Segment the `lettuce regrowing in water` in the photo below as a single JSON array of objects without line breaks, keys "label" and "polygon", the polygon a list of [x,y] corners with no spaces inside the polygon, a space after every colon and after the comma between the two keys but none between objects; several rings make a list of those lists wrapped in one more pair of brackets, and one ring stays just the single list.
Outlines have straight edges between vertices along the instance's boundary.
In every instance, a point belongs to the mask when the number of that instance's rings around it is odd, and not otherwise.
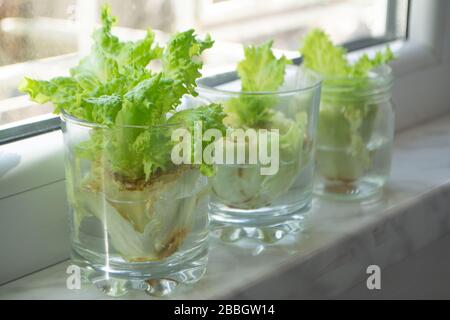
[{"label": "lettuce regrowing in water", "polygon": [[375,120],[379,109],[371,96],[372,87],[375,83],[371,76],[372,70],[385,64],[395,58],[389,47],[383,52],[379,52],[372,58],[365,54],[352,64],[348,61],[344,47],[335,46],[324,31],[315,28],[306,36],[300,49],[305,67],[316,71],[324,78],[323,82],[322,97],[318,126],[318,135],[317,168],[324,177],[331,181],[338,181],[345,184],[351,184],[359,178],[372,164],[370,149],[366,146],[371,138]]},{"label": "lettuce regrowing in water", "polygon": [[[277,129],[279,142],[279,171],[273,175],[260,175],[261,164],[231,165],[223,165],[218,167],[217,174],[213,179],[212,187],[217,200],[231,208],[246,209],[256,209],[269,205],[289,190],[295,181],[301,168],[302,162],[308,162],[300,157],[305,143],[305,132],[307,124],[307,114],[295,105],[290,104],[300,103],[291,98],[285,99],[278,97],[277,92],[285,82],[286,67],[292,62],[284,56],[276,58],[272,50],[272,40],[258,46],[248,46],[244,47],[245,58],[237,64],[237,72],[240,78],[242,94],[224,102],[224,109],[227,115],[223,122],[231,128],[252,129]],[[290,107],[293,111],[292,118],[288,118],[286,114]]]},{"label": "lettuce regrowing in water", "polygon": [[[170,157],[173,144],[171,140],[171,127],[193,130],[194,121],[202,121],[204,129],[213,128],[224,130],[222,120],[225,115],[219,105],[213,104],[180,111],[176,109],[180,104],[184,95],[196,96],[195,88],[202,64],[199,57],[203,51],[211,47],[213,42],[208,35],[204,40],[197,39],[193,29],[175,34],[163,48],[154,42],[154,33],[149,29],[144,39],[134,42],[122,42],[112,34],[112,27],[115,22],[108,7],[104,6],[101,13],[102,27],[94,32],[92,49],[89,55],[81,60],[78,65],[70,70],[70,76],[54,78],[48,81],[25,78],[18,88],[23,92],[28,93],[32,100],[41,103],[52,102],[55,113],[63,113],[87,122],[97,124],[90,129],[89,138],[77,144],[69,156],[71,164],[66,166],[69,203],[74,209],[76,235],[84,217],[94,216],[105,224],[113,247],[124,258],[131,261],[145,261],[162,259],[169,256],[179,248],[192,227],[198,203],[207,193],[207,186],[196,168],[189,166],[174,166]],[[153,60],[161,65],[161,71],[153,71],[148,66]],[[81,162],[90,161],[89,173],[82,172]],[[203,173],[211,173],[211,168],[203,163],[200,168]]]}]

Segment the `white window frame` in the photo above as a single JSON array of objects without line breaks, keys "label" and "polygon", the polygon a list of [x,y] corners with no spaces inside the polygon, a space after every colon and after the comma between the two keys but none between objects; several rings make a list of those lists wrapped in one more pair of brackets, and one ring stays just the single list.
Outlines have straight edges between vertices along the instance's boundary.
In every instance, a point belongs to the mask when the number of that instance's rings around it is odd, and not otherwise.
[{"label": "white window frame", "polygon": [[396,53],[399,58],[392,63],[394,75],[396,78],[393,91],[393,99],[396,106],[396,127],[397,131],[410,127],[426,120],[434,118],[450,111],[450,92],[449,88],[450,78],[450,2],[445,0],[412,0],[410,12],[409,39],[401,44]]},{"label": "white window frame", "polygon": [[[181,4],[176,0],[172,0],[177,30],[187,29],[195,25],[202,32],[211,32],[219,39],[226,39],[239,32],[241,40],[265,37],[271,37],[273,32],[292,31],[315,24],[322,19],[329,19],[330,10],[343,10],[347,4],[343,2],[323,2],[328,6],[326,10],[315,0],[285,0],[281,2],[277,0],[264,0],[264,4],[259,0],[228,0],[214,3],[214,0],[184,0]],[[394,37],[397,35],[381,32],[381,26],[388,28],[389,15],[384,18],[376,17],[379,24],[372,36],[377,38]],[[386,3],[380,1],[380,9],[387,10],[392,6],[397,6],[397,0],[387,0]],[[236,22],[240,22],[237,28]],[[340,41],[346,42],[345,38]]]},{"label": "white window frame", "polygon": [[303,7],[305,6],[305,1],[291,0],[283,0],[283,5],[280,10],[280,1],[274,0],[265,0],[263,6],[260,0],[247,0],[244,2],[237,0],[235,0],[213,3],[213,0],[193,0],[197,2],[198,8],[198,19],[201,26],[206,26],[226,23],[237,19],[252,18],[282,11],[286,11]]},{"label": "white window frame", "polygon": [[[0,284],[17,278],[68,258],[69,239],[67,235],[66,202],[64,186],[64,172],[63,155],[64,149],[61,131],[55,131],[0,146],[0,260],[2,264],[0,271]],[[393,64],[393,70],[396,78],[393,93],[397,116],[397,130],[401,130],[450,111],[450,14],[450,2],[445,0],[411,0],[410,32],[408,41],[397,41],[391,44],[399,58]],[[373,53],[376,48],[372,47],[350,54],[354,56],[366,52]]]}]

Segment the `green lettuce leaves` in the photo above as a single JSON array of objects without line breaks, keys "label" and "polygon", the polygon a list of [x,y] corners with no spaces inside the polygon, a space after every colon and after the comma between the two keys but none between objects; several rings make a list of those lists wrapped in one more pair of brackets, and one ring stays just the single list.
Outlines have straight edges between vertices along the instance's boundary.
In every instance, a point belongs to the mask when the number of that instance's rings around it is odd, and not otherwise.
[{"label": "green lettuce leaves", "polygon": [[366,54],[362,55],[353,65],[349,62],[346,56],[347,52],[345,48],[340,46],[335,46],[328,36],[323,30],[318,29],[314,29],[305,36],[300,52],[303,57],[303,62],[306,67],[319,73],[325,78],[325,82],[329,78],[366,78],[371,70],[385,64],[394,59],[394,55],[389,47],[383,52],[376,53],[375,57],[371,58]]},{"label": "green lettuce leaves", "polygon": [[242,87],[242,91],[247,92],[254,92],[275,91],[283,84],[286,66],[292,62],[284,56],[278,59],[273,54],[272,49],[273,41],[269,41],[259,46],[245,46],[244,51],[245,59],[239,62],[237,68],[237,72],[241,80]]},{"label": "green lettuce leaves", "polygon": [[212,47],[213,42],[208,34],[204,40],[200,41],[195,38],[194,30],[188,30],[188,31],[175,35],[169,42],[162,57],[162,62],[164,73],[166,77],[174,80],[174,88],[176,91],[174,94],[179,96],[187,93],[192,95],[196,95],[195,89],[196,85],[195,80],[201,76],[200,70],[202,66],[202,62],[196,59],[204,50]]},{"label": "green lettuce leaves", "polygon": [[340,77],[347,76],[350,72],[350,67],[347,60],[345,47],[336,47],[331,41],[326,33],[319,29],[314,29],[307,34],[303,42],[303,47],[299,50],[303,57],[303,62],[304,66],[319,73],[324,77]]},{"label": "green lettuce leaves", "polygon": [[370,151],[367,146],[372,136],[372,132],[379,107],[370,97],[370,93],[375,83],[370,73],[374,69],[383,65],[394,59],[394,55],[389,47],[383,52],[379,52],[372,58],[365,54],[352,64],[347,58],[345,48],[334,45],[327,34],[323,30],[315,29],[307,34],[300,49],[303,58],[303,62],[306,67],[319,73],[324,78],[322,92],[322,98],[318,126],[318,139],[317,166],[322,175],[329,179],[349,183],[358,179],[372,164]]},{"label": "green lettuce leaves", "polygon": [[244,93],[237,98],[229,100],[226,106],[226,112],[232,114],[233,125],[237,127],[248,127],[253,128],[266,127],[273,115],[273,111],[271,109],[277,101],[275,97],[271,95],[253,95],[247,93],[254,92],[276,92],[279,87],[284,83],[285,71],[287,65],[292,62],[283,56],[277,60],[272,51],[272,47],[273,41],[269,41],[258,46],[248,46],[244,47],[244,52],[245,58],[237,65],[237,72],[241,80],[241,89]]},{"label": "green lettuce leaves", "polygon": [[[19,86],[20,91],[28,94],[32,100],[40,104],[50,102],[54,105],[54,112],[59,113],[63,110],[70,115],[102,126],[91,131],[91,140],[85,141],[78,146],[78,155],[92,160],[107,157],[106,162],[115,176],[127,181],[148,180],[154,174],[169,170],[172,166],[170,155],[172,145],[170,133],[175,126],[182,126],[189,130],[193,130],[192,121],[196,119],[206,121],[210,127],[223,128],[222,120],[224,116],[222,110],[215,105],[182,111],[178,116],[176,109],[180,104],[184,95],[195,95],[196,79],[201,76],[200,70],[203,64],[199,58],[203,51],[211,47],[214,43],[209,36],[202,40],[196,37],[194,30],[189,30],[173,35],[164,47],[157,46],[153,31],[148,30],[144,38],[135,42],[124,42],[112,34],[112,27],[116,20],[111,14],[109,7],[104,5],[101,14],[102,26],[92,34],[94,42],[90,54],[82,59],[77,66],[71,69],[69,77],[58,77],[48,81],[25,78]],[[158,73],[147,67],[152,60],[159,60],[162,67]],[[174,125],[176,119],[191,119]]]}]

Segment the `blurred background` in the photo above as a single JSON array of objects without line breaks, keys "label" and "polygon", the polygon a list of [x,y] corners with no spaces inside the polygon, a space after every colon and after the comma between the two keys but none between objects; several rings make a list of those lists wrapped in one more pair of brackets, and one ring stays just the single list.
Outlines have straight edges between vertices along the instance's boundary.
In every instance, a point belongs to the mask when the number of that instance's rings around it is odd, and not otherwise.
[{"label": "blurred background", "polygon": [[[146,28],[150,27],[156,31],[158,40],[163,42],[171,32],[194,28],[202,35],[209,32],[216,41],[216,45],[205,57],[205,69],[208,74],[231,70],[242,55],[242,44],[257,43],[274,38],[274,47],[284,51],[291,57],[298,56],[297,50],[302,38],[311,28],[318,27],[325,29],[337,43],[353,43],[360,47],[407,37],[408,0],[204,0],[109,0],[113,13],[119,20],[115,31],[122,39],[135,39],[142,36]],[[0,0],[0,126],[50,112],[51,107],[36,107],[17,91],[17,86],[23,76],[27,75],[44,79],[63,74],[84,54],[89,51],[91,34],[99,19],[99,7],[106,1],[92,0]]]}]

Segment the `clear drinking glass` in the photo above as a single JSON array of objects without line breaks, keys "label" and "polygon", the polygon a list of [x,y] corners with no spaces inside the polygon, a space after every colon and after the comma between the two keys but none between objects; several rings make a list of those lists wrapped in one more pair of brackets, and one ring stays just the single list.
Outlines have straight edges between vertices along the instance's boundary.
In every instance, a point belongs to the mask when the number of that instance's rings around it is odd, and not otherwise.
[{"label": "clear drinking glass", "polygon": [[[199,80],[197,90],[202,99],[221,104],[227,114],[224,121],[230,133],[237,129],[253,129],[257,134],[263,130],[276,130],[268,140],[267,149],[270,150],[274,139],[278,140],[278,147],[275,151],[278,156],[277,172],[263,174],[261,169],[270,167],[273,163],[269,165],[260,158],[256,163],[250,161],[250,154],[265,148],[260,135],[255,139],[249,136],[240,142],[232,139],[237,145],[234,150],[238,152],[239,142],[246,155],[245,162],[225,163],[216,165],[216,173],[211,179],[212,191],[209,206],[211,223],[214,234],[220,236],[222,240],[234,242],[244,238],[251,238],[263,243],[270,243],[278,241],[286,235],[301,229],[304,216],[311,206],[313,182],[315,138],[321,83],[319,76],[311,71],[296,67],[288,67],[284,84],[277,92],[240,92],[240,79],[220,85],[213,84],[222,80],[207,78]],[[236,122],[235,113],[227,111],[233,108],[240,118],[258,117],[259,113],[253,110],[269,110],[271,117],[268,121],[253,127],[241,126]],[[224,152],[228,155],[230,147],[225,147]]]},{"label": "clear drinking glass", "polygon": [[[197,281],[206,271],[208,244],[208,198],[209,188],[208,179],[200,174],[198,168],[186,165],[173,166],[147,179],[143,173],[142,156],[158,161],[162,157],[170,157],[170,141],[172,131],[176,129],[176,125],[153,127],[128,126],[124,127],[107,127],[77,119],[63,112],[62,118],[65,145],[67,193],[69,206],[73,263],[81,267],[84,278],[110,295],[119,296],[132,289],[142,290],[155,295],[167,294],[179,283],[192,283]],[[139,141],[138,135],[152,140],[153,145],[168,146],[167,150],[161,149],[141,152],[139,145],[130,145],[126,141]]]},{"label": "clear drinking glass", "polygon": [[391,98],[391,89],[393,81],[390,67],[384,66],[370,72],[369,78],[325,79],[323,83],[317,138],[316,168],[317,172],[316,176],[315,193],[325,196],[338,199],[363,199],[379,193],[389,177],[391,163],[394,132],[394,113]]}]

